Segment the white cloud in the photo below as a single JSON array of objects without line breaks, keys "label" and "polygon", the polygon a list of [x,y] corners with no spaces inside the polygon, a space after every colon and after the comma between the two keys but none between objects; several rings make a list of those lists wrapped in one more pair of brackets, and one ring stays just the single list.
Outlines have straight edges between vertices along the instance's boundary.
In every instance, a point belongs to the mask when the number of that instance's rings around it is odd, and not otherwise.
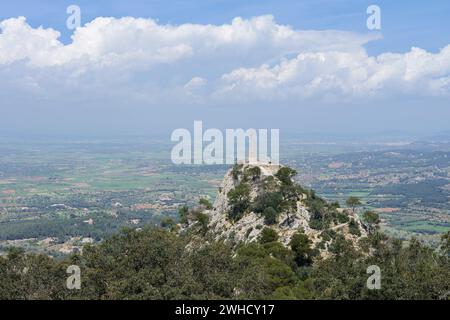
[{"label": "white cloud", "polygon": [[450,44],[435,55],[418,48],[412,48],[410,52],[403,54],[386,53],[376,57],[371,57],[363,50],[356,52],[340,52],[336,51],[300,53],[297,57],[289,60],[284,60],[272,67],[265,65],[255,68],[240,68],[222,76],[226,87],[222,90],[228,95],[232,93],[245,95],[262,93],[278,95],[280,98],[321,96],[330,96],[350,98],[378,95],[446,95],[450,93],[449,81],[450,77]]},{"label": "white cloud", "polygon": [[357,49],[362,45],[376,38],[376,35],[360,35],[338,31],[297,31],[287,26],[276,24],[271,16],[261,16],[248,20],[236,18],[231,23],[218,26],[212,25],[185,24],[177,26],[169,25],[160,25],[151,19],[125,17],[120,19],[110,18],[98,18],[75,31],[71,44],[64,46],[58,40],[59,32],[51,29],[33,29],[26,22],[25,18],[9,19],[0,23],[3,33],[0,39],[0,49],[10,52],[0,56],[0,63],[8,63],[27,58],[31,65],[41,67],[65,64],[82,59],[108,66],[118,63],[130,62],[137,59],[140,63],[152,63],[161,64],[189,58],[223,59],[240,58],[246,61],[271,59],[279,55],[311,50],[346,50]]},{"label": "white cloud", "polygon": [[325,99],[351,99],[363,96],[419,95],[448,95],[450,91],[450,45],[434,54],[415,47],[405,54],[386,53],[375,57],[368,56],[364,48],[365,44],[381,37],[377,33],[363,34],[331,30],[323,31],[301,31],[276,23],[271,16],[262,16],[247,20],[236,18],[229,24],[215,25],[184,24],[180,25],[161,25],[151,19],[130,18],[98,18],[75,31],[70,44],[65,45],[59,41],[60,32],[47,28],[31,28],[23,17],[0,21],[0,94],[11,99],[25,95],[61,102],[69,95],[81,100],[102,101],[106,96],[117,104],[138,101],[154,104],[225,103],[229,101],[256,102],[262,99],[269,101],[296,101],[300,98]]}]

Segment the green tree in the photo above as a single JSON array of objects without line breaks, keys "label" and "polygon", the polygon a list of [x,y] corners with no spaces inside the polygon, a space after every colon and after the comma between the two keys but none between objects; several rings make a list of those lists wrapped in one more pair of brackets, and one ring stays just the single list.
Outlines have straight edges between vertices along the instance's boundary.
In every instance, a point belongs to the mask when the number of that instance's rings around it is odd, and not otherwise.
[{"label": "green tree", "polygon": [[311,247],[312,242],[306,234],[302,233],[297,233],[292,236],[290,243],[290,246],[295,255],[295,260],[298,266],[302,266],[311,264],[314,255],[314,251]]},{"label": "green tree", "polygon": [[61,264],[46,255],[41,254],[25,253],[23,249],[15,248],[9,248],[5,257],[0,257],[0,300],[47,300],[64,299],[69,296],[69,292],[65,286],[65,281],[67,275]]},{"label": "green tree", "polygon": [[244,171],[244,177],[246,180],[250,179],[254,181],[258,179],[260,177],[261,173],[261,169],[257,166],[250,166],[252,167],[247,167]]},{"label": "green tree", "polygon": [[353,213],[355,213],[355,211],[356,207],[362,204],[359,198],[354,196],[349,196],[346,201],[346,205],[351,208]]},{"label": "green tree", "polygon": [[189,253],[186,249],[186,239],[160,228],[147,227],[140,231],[127,229],[96,246],[88,246],[84,248],[80,262],[83,272],[83,284],[79,293],[81,298],[96,299],[184,299],[201,292],[202,288],[193,278],[193,272],[189,257]]},{"label": "green tree", "polygon": [[265,222],[267,225],[271,225],[276,224],[278,217],[279,213],[272,207],[269,207],[264,210],[263,214],[265,221]]},{"label": "green tree", "polygon": [[261,232],[259,238],[259,243],[263,244],[277,241],[279,236],[278,237],[278,233],[275,230],[271,228],[265,227]]},{"label": "green tree", "polygon": [[196,220],[200,225],[203,233],[206,233],[207,229],[208,229],[209,217],[207,214],[200,212],[196,214]]},{"label": "green tree", "polygon": [[184,224],[188,222],[188,218],[189,208],[185,205],[179,209],[179,219],[180,223]]},{"label": "green tree", "polygon": [[264,212],[265,208],[271,207],[277,211],[283,210],[282,206],[283,198],[281,193],[279,192],[263,192],[256,197],[252,206],[252,208],[255,212],[260,213]]},{"label": "green tree", "polygon": [[241,271],[237,263],[233,258],[233,252],[232,248],[221,242],[216,242],[209,245],[203,246],[199,249],[193,251],[189,257],[193,272],[193,279],[198,284],[201,291],[193,296],[197,299],[229,299],[234,297],[234,289],[239,286],[239,282],[241,277]]},{"label": "green tree", "polygon": [[287,185],[292,185],[293,183],[292,179],[297,173],[297,171],[288,167],[281,167],[277,172],[275,175],[281,182],[282,184]]},{"label": "green tree", "polygon": [[348,225],[349,231],[352,234],[357,236],[361,236],[361,232],[360,231],[358,222],[357,222],[352,218],[349,223]]},{"label": "green tree", "polygon": [[243,166],[242,164],[234,164],[232,168],[231,174],[234,180],[238,180],[240,175],[241,175]]},{"label": "green tree", "polygon": [[162,219],[160,224],[162,228],[172,229],[175,225],[175,221],[171,218],[170,217],[166,217]]},{"label": "green tree", "polygon": [[370,233],[379,228],[380,219],[378,214],[376,212],[369,210],[364,212],[363,217],[364,221],[367,225]]},{"label": "green tree", "polygon": [[250,187],[247,183],[241,182],[239,185],[230,191],[229,191],[227,195],[231,209],[228,214],[228,217],[232,220],[236,221],[240,219],[245,212],[250,206]]}]

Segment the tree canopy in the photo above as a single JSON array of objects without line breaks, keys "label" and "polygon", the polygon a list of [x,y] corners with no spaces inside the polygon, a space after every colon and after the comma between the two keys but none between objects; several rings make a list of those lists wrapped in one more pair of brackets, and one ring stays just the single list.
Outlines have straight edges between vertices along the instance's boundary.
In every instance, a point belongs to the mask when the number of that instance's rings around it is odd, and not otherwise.
[{"label": "tree canopy", "polygon": [[[450,289],[449,232],[444,236],[440,251],[428,247],[415,240],[406,245],[401,240],[391,239],[377,231],[364,240],[367,244],[366,251],[357,251],[348,240],[339,235],[334,235],[335,239],[330,247],[331,257],[324,259],[318,257],[310,240],[301,232],[294,235],[288,248],[283,246],[269,229],[263,232],[264,236],[258,243],[241,244],[235,249],[222,242],[203,242],[201,246],[187,246],[192,240],[189,235],[179,235],[175,232],[160,227],[147,227],[142,230],[126,229],[97,245],[85,245],[82,254],[75,254],[62,260],[55,260],[41,254],[27,253],[19,249],[10,249],[7,255],[0,257],[0,299],[441,299]],[[80,266],[82,278],[81,290],[68,290],[65,286],[67,266],[74,264]],[[366,285],[368,275],[367,268],[372,265],[379,265],[382,275],[381,290],[369,290]]]}]

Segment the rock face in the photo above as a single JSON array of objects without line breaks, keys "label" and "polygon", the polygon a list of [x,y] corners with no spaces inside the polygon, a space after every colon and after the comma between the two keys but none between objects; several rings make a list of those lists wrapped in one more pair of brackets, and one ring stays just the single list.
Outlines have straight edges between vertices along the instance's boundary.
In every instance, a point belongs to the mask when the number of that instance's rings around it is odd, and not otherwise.
[{"label": "rock face", "polygon": [[[315,195],[295,184],[292,179],[293,170],[277,165],[253,163],[236,165],[227,172],[220,187],[212,209],[203,212],[209,216],[208,232],[215,241],[222,240],[235,243],[257,241],[263,229],[269,227],[276,231],[280,242],[287,246],[295,233],[300,232],[305,233],[315,246],[325,252],[331,240],[322,236],[324,232],[332,230],[332,234],[341,232],[347,239],[351,239],[356,242],[358,238],[367,234],[356,214],[334,207],[330,209],[324,200],[317,198],[316,202],[323,207],[319,210],[312,210],[307,206],[314,204],[311,200]],[[317,212],[323,212],[323,219],[328,219],[327,227],[316,227],[319,222]],[[274,204],[275,210],[267,211],[265,204]],[[276,198],[273,202],[262,201],[268,198]],[[276,216],[270,215],[268,220],[268,215],[276,211]],[[282,194],[282,200],[278,199]],[[325,203],[325,207],[320,204]],[[318,243],[322,243],[319,248]]]}]

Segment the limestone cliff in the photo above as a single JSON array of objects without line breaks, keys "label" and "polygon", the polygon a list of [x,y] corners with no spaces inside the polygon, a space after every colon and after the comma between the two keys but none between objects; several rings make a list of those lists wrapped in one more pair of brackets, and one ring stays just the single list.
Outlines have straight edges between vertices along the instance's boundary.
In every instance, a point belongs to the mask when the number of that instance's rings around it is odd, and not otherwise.
[{"label": "limestone cliff", "polygon": [[337,204],[330,204],[315,195],[313,191],[307,190],[294,183],[293,178],[295,171],[283,166],[268,164],[255,163],[236,165],[227,172],[220,187],[212,209],[196,208],[196,212],[201,211],[209,217],[206,230],[211,239],[235,243],[257,241],[263,229],[267,227],[271,228],[277,232],[280,242],[287,246],[295,233],[300,232],[305,233],[312,242],[314,246],[322,252],[326,251],[334,235],[341,233],[346,238],[356,243],[359,238],[367,235],[363,225],[356,214],[350,211],[339,208]]}]

